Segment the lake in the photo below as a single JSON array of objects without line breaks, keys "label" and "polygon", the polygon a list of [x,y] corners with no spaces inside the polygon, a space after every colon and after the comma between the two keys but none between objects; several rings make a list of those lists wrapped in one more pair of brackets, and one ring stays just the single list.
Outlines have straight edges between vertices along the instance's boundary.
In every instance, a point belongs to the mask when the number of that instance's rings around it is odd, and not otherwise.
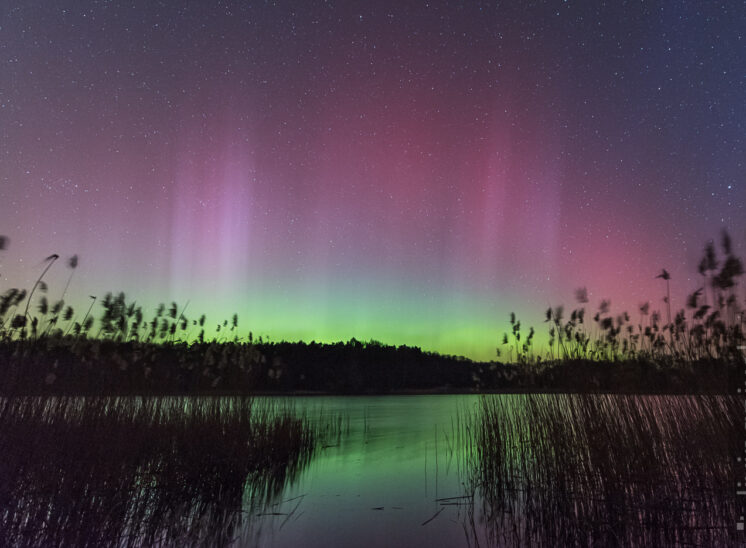
[{"label": "lake", "polygon": [[737,542],[733,448],[742,435],[742,413],[737,398],[711,396],[415,395],[408,396],[211,398],[23,398],[3,401],[0,423],[0,545],[174,545],[321,546],[622,545],[731,545]]},{"label": "lake", "polygon": [[271,510],[281,515],[261,516],[259,544],[269,546],[413,546],[537,545],[608,545],[731,544],[736,525],[732,457],[729,452],[737,427],[734,399],[694,396],[637,396],[501,395],[482,398],[474,395],[421,395],[413,396],[295,398],[299,409],[321,408],[349,419],[349,429],[336,445],[322,449]]},{"label": "lake", "polygon": [[[277,506],[278,513],[295,512],[286,522],[287,516],[269,516],[262,524],[261,543],[270,546],[416,546],[459,546],[466,543],[463,522],[465,511],[461,497],[465,494],[458,471],[458,454],[453,442],[455,422],[460,413],[475,410],[479,396],[463,395],[418,395],[414,396],[294,398],[296,406],[307,409],[322,408],[330,414],[340,414],[349,420],[349,429],[337,445],[324,448],[300,475],[296,484],[289,486],[283,496],[285,502]],[[439,500],[447,497],[455,497],[451,500]]]}]

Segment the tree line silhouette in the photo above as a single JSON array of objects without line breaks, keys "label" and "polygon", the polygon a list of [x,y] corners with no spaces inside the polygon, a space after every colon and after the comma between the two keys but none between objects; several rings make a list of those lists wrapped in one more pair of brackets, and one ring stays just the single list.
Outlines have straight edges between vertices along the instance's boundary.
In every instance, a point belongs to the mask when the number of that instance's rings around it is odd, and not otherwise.
[{"label": "tree line silhouette", "polygon": [[[534,351],[535,328],[530,327],[526,335],[514,313],[510,314],[510,331],[504,334],[496,356],[506,361],[481,362],[424,351],[417,347],[385,345],[377,341],[360,342],[356,340],[334,343],[276,342],[239,335],[239,314],[210,325],[205,315],[186,316],[189,304],[160,304],[148,320],[142,307],[122,293],[107,293],[102,299],[94,295],[81,315],[64,300],[79,262],[77,254],[65,261],[70,273],[60,298],[50,302],[44,276],[60,258],[56,253],[43,260],[43,269],[30,291],[11,287],[0,295],[0,388],[3,392],[120,393],[226,393],[308,391],[347,393],[384,393],[394,391],[440,390],[447,391],[528,390],[662,392],[724,392],[735,383],[743,361],[744,327],[743,301],[739,300],[738,283],[744,272],[741,260],[735,256],[729,234],[722,232],[720,257],[713,242],[708,242],[698,268],[703,284],[686,298],[686,306],[671,316],[670,275],[665,269],[656,277],[666,282],[666,323],[648,301],[640,306],[635,320],[626,312],[613,314],[610,301],[603,300],[589,320],[587,289],[579,288],[574,295],[578,305],[566,318],[563,306],[546,309],[548,345],[540,351]],[[9,238],[0,235],[0,252],[8,248]]]}]

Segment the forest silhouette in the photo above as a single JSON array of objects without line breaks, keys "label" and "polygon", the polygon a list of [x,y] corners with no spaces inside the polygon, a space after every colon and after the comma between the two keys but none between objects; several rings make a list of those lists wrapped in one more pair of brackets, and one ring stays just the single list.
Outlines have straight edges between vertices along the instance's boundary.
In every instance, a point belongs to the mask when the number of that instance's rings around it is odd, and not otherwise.
[{"label": "forest silhouette", "polygon": [[[545,349],[534,350],[535,327],[525,330],[514,313],[510,313],[510,329],[499,342],[496,361],[482,362],[424,351],[416,347],[387,345],[377,341],[328,343],[255,340],[252,333],[240,338],[238,314],[211,325],[204,314],[186,316],[187,306],[160,304],[151,318],[146,320],[143,308],[121,292],[91,297],[82,315],[64,300],[79,261],[77,254],[66,260],[69,275],[61,298],[50,303],[45,276],[60,258],[56,253],[44,258],[40,274],[30,289],[6,289],[0,297],[0,390],[5,393],[168,394],[283,392],[378,393],[417,391],[530,391],[724,393],[733,387],[743,362],[744,324],[743,304],[738,297],[739,280],[744,273],[742,260],[735,256],[730,236],[723,230],[718,248],[708,241],[697,269],[703,284],[687,296],[686,307],[671,314],[670,273],[664,269],[655,277],[665,282],[666,322],[649,301],[641,305],[634,317],[627,312],[613,313],[609,301],[603,299],[594,313],[588,309],[588,290],[580,287],[575,294],[576,305],[566,317],[564,306],[548,308],[544,316],[549,341]],[[9,249],[9,238],[0,235],[0,252]],[[208,325],[216,326],[210,335]]]}]

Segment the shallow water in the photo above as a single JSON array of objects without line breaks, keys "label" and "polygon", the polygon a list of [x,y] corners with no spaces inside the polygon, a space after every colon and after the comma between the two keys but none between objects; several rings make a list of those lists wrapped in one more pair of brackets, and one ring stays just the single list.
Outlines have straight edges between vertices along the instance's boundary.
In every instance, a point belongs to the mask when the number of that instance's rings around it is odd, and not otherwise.
[{"label": "shallow water", "polygon": [[418,545],[441,546],[458,546],[466,543],[463,523],[465,511],[463,496],[465,492],[460,482],[458,448],[453,439],[455,422],[460,413],[473,410],[478,402],[478,396],[460,395],[416,395],[418,396],[294,398],[298,409],[323,409],[325,413],[343,415],[350,423],[338,445],[324,448],[300,475],[297,482],[286,489],[283,500],[273,511],[291,515],[265,516],[260,524],[262,546],[411,546]]}]

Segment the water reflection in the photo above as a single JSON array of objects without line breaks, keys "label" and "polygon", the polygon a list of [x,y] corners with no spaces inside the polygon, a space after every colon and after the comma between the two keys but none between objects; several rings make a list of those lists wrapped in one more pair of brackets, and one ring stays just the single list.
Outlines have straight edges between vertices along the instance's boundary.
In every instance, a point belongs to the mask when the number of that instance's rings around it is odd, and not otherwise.
[{"label": "water reflection", "polygon": [[535,545],[733,544],[735,516],[732,466],[728,441],[737,429],[735,399],[706,397],[540,396],[505,395],[492,397],[464,396],[334,397],[235,399],[152,398],[25,400],[4,401],[0,409],[0,545],[121,545],[402,546]]},{"label": "water reflection", "polygon": [[327,397],[296,400],[298,405],[307,409],[319,407],[346,417],[349,422],[349,430],[338,446],[328,447],[318,453],[286,493],[286,497],[305,495],[300,512],[281,528],[279,516],[265,520],[262,546],[458,546],[466,543],[462,519],[465,515],[464,493],[457,455],[463,448],[454,443],[452,432],[460,413],[476,408],[478,397],[450,396]]}]

